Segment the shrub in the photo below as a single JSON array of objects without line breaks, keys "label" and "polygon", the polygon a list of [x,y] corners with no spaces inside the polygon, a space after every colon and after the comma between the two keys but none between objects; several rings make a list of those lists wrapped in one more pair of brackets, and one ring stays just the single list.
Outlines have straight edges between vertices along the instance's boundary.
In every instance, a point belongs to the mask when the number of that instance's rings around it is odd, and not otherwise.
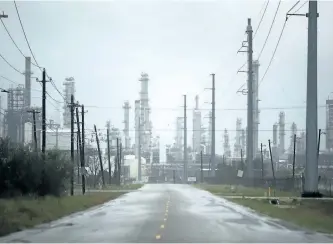
[{"label": "shrub", "polygon": [[64,192],[67,183],[70,176],[71,166],[66,156],[57,151],[47,152],[45,163],[40,153],[31,152],[27,148],[19,147],[11,147],[9,140],[5,139],[0,139],[0,197],[10,197],[22,195],[35,195],[37,196],[52,195],[58,196]]}]

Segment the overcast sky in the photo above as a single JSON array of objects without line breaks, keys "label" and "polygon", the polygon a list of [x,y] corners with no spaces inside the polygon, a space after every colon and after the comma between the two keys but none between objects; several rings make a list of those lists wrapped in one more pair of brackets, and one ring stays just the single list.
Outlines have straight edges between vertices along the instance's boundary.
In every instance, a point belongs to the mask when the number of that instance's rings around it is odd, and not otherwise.
[{"label": "overcast sky", "polygon": [[[49,1],[17,2],[25,30],[38,63],[46,68],[60,90],[65,77],[73,76],[76,81],[77,99],[86,105],[88,110],[86,121],[89,129],[95,124],[102,129],[109,118],[116,127],[123,128],[123,112],[122,107],[124,100],[129,100],[132,107],[130,118],[131,131],[134,125],[134,100],[139,98],[139,78],[141,72],[147,72],[150,78],[149,95],[152,112],[151,116],[155,135],[161,135],[161,144],[171,143],[175,133],[176,116],[182,116],[182,95],[187,93],[189,109],[194,107],[194,96],[200,93],[200,103],[204,116],[209,112],[211,95],[210,91],[203,89],[211,87],[211,73],[216,73],[216,127],[217,153],[222,153],[222,133],[225,127],[230,131],[230,142],[233,150],[236,122],[237,117],[242,118],[244,128],[246,123],[246,97],[235,92],[246,80],[245,73],[235,74],[246,60],[246,54],[236,53],[245,37],[247,18],[251,18],[255,31],[263,11],[264,1],[127,1],[117,1],[97,2],[65,1],[61,2]],[[288,21],[273,62],[260,88],[260,108],[305,106],[306,93],[307,17],[292,17]],[[333,2],[322,1],[318,4],[320,16],[318,20],[318,105],[324,105],[327,97],[333,90],[333,51],[332,47],[333,39]],[[286,13],[297,1],[282,1],[272,31],[260,60],[260,79],[268,64],[284,23]],[[12,1],[0,2],[0,9],[10,16],[3,20],[18,45],[28,57],[30,54]],[[20,70],[24,71],[24,59],[13,44],[2,26],[0,27],[0,52],[14,66]],[[264,19],[254,40],[254,58],[257,58],[266,37],[279,1],[270,1]],[[285,109],[286,119],[287,139],[290,135],[291,122],[296,122],[299,129],[305,129],[305,107],[302,109]],[[271,130],[273,123],[277,122],[280,110],[272,110],[262,109],[260,117],[260,130]],[[13,70],[1,59],[0,64],[1,69],[0,74],[22,84],[25,78]],[[60,113],[48,104],[48,117],[60,122]],[[318,108],[319,128],[325,128],[325,108]],[[267,140],[272,138],[272,131],[260,131],[259,140],[267,144]],[[32,104],[41,105],[40,92],[32,91]],[[61,96],[48,83],[48,91],[56,100],[61,100]],[[0,87],[7,88],[14,85],[1,78]],[[192,128],[192,112],[189,110],[188,125]],[[306,13],[308,8],[307,3],[298,13]],[[34,67],[34,75],[41,77],[40,71]],[[33,81],[33,88],[40,89],[40,85]],[[222,110],[232,108],[245,109],[240,111]],[[188,142],[192,142],[192,133],[189,133]],[[57,108],[63,106],[51,101]],[[289,147],[289,138],[285,145]],[[97,106],[101,108],[88,107]]]}]

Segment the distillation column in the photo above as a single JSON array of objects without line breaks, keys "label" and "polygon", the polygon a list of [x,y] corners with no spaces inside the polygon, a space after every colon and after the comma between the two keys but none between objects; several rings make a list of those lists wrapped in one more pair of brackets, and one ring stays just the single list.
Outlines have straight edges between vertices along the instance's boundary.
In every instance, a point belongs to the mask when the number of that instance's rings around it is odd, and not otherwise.
[{"label": "distillation column", "polygon": [[141,129],[140,126],[140,100],[135,100],[135,158],[138,158],[139,156],[139,151],[140,145],[139,145]]},{"label": "distillation column", "polygon": [[123,104],[124,114],[124,130],[123,130],[125,138],[125,150],[129,150],[130,146],[130,142],[129,129],[129,112],[130,108],[129,101],[125,101],[124,106]]}]

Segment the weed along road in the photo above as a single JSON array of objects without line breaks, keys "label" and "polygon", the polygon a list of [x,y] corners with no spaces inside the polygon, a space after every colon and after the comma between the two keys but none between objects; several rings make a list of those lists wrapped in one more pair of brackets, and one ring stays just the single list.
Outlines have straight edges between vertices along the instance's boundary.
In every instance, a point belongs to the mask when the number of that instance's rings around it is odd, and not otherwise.
[{"label": "weed along road", "polygon": [[116,199],[98,207],[60,219],[54,222],[16,233],[1,238],[0,242],[125,242],[235,242],[333,242],[332,238],[327,235],[306,231],[260,215],[248,209],[211,194],[206,191],[198,189],[188,185],[156,184],[149,184],[136,191],[127,193]]}]

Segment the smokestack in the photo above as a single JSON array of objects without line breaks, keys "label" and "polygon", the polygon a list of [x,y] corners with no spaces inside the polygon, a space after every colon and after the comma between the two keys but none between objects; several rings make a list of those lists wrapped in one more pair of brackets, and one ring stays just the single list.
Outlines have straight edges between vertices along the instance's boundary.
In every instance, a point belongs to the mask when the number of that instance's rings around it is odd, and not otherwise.
[{"label": "smokestack", "polygon": [[195,97],[195,109],[198,110],[199,108],[199,97],[197,94]]},{"label": "smokestack", "polygon": [[25,57],[25,107],[30,107],[31,105],[31,57]]}]

